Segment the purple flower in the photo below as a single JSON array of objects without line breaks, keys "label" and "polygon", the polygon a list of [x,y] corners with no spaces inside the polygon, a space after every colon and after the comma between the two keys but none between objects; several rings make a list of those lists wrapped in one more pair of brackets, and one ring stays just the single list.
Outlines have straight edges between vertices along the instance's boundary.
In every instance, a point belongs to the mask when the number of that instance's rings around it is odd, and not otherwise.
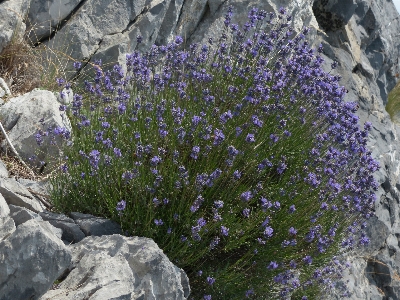
[{"label": "purple flower", "polygon": [[220,200],[216,201],[214,201],[214,205],[216,209],[222,208],[224,204],[224,202]]},{"label": "purple flower", "polygon": [[192,151],[190,157],[191,157],[196,160],[198,157],[198,155],[200,151],[200,147],[198,146],[194,146],[192,149]]},{"label": "purple flower", "polygon": [[279,164],[277,168],[277,173],[280,175],[287,169],[287,165],[283,162],[279,163]]},{"label": "purple flower", "polygon": [[242,132],[242,131],[241,127],[236,127],[236,136],[239,136]]},{"label": "purple flower", "polygon": [[80,69],[81,67],[81,62],[77,61],[73,63],[73,67],[76,69]]},{"label": "purple flower", "polygon": [[98,164],[100,159],[100,152],[97,150],[92,150],[89,154],[89,158],[90,164],[93,168],[97,169],[98,168]]},{"label": "purple flower", "polygon": [[183,42],[183,38],[180,36],[176,36],[175,41],[176,44],[179,45]]},{"label": "purple flower", "polygon": [[118,157],[122,157],[121,150],[118,148],[114,148],[113,151],[115,156]]},{"label": "purple flower", "polygon": [[247,202],[252,198],[253,198],[252,192],[250,191],[245,191],[247,192],[243,192],[241,195],[241,200]]},{"label": "purple flower", "polygon": [[246,208],[242,211],[243,216],[247,218],[249,218],[250,213],[250,209]]},{"label": "purple flower", "polygon": [[163,225],[163,221],[160,219],[154,219],[154,224],[155,222],[156,226],[160,226]]},{"label": "purple flower", "polygon": [[207,280],[207,282],[209,285],[213,285],[215,283],[215,279],[213,277],[209,277],[208,275]]},{"label": "purple flower", "polygon": [[305,256],[307,257],[303,258],[303,262],[308,265],[311,265],[312,264],[312,260],[311,256]]},{"label": "purple flower", "polygon": [[274,261],[271,261],[267,268],[273,270],[278,268],[278,263]]},{"label": "purple flower", "polygon": [[156,166],[161,162],[161,158],[159,156],[155,156],[151,158],[150,163],[151,166]]},{"label": "purple flower", "polygon": [[271,139],[273,143],[277,143],[279,139],[279,137],[278,136],[274,134],[270,134],[270,139]]},{"label": "purple flower", "polygon": [[289,213],[294,213],[296,210],[295,205],[291,205],[289,208]]},{"label": "purple flower", "polygon": [[214,132],[214,143],[212,144],[217,145],[218,145],[222,143],[225,138],[225,135],[224,135],[222,130],[218,129],[215,129]]},{"label": "purple flower", "polygon": [[263,121],[260,120],[257,115],[253,115],[252,117],[252,121],[254,125],[261,128],[263,125]]},{"label": "purple flower", "polygon": [[272,237],[274,231],[272,227],[268,226],[266,227],[265,228],[265,229],[263,233],[265,237],[269,238]]},{"label": "purple flower", "polygon": [[68,173],[68,168],[67,164],[64,164],[60,166],[61,171],[64,173]]},{"label": "purple flower", "polygon": [[254,134],[248,134],[245,139],[245,141],[251,143],[255,142],[255,139]]},{"label": "purple flower", "polygon": [[240,179],[241,177],[241,172],[239,170],[235,170],[233,174],[233,178],[236,180]]},{"label": "purple flower", "polygon": [[248,290],[245,292],[245,297],[248,298],[251,296],[249,295],[254,295],[254,290],[252,289]]},{"label": "purple flower", "polygon": [[296,235],[297,234],[297,230],[293,227],[292,226],[289,230],[289,234],[292,235]]},{"label": "purple flower", "polygon": [[232,116],[231,110],[226,111],[228,112],[223,113],[220,117],[220,119],[221,123],[225,124],[229,119],[232,119],[233,115]]},{"label": "purple flower", "polygon": [[126,206],[126,202],[123,200],[121,200],[121,201],[117,203],[116,209],[117,211],[121,211],[125,210]]},{"label": "purple flower", "polygon": [[228,236],[229,232],[229,228],[225,227],[226,226],[221,226],[220,231],[221,229],[221,234],[224,236]]}]

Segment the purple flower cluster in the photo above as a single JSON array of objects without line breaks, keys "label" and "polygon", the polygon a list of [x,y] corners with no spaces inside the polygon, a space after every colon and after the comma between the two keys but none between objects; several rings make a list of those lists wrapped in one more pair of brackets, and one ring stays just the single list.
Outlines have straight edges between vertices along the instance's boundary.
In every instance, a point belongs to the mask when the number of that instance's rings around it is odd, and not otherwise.
[{"label": "purple flower cluster", "polygon": [[[210,37],[208,45],[193,44],[185,51],[181,36],[166,46],[153,46],[143,55],[138,50],[126,56],[126,69],[119,65],[105,72],[96,61],[94,80],[84,82],[85,94],[75,94],[71,106],[59,109],[74,116],[74,128],[90,142],[75,143],[70,147],[77,152],[60,167],[64,176],[77,176],[80,180],[85,201],[97,194],[104,203],[110,203],[109,195],[116,193],[111,214],[133,208],[135,220],[123,220],[137,235],[154,234],[165,250],[193,270],[201,257],[205,257],[204,267],[211,271],[218,267],[224,268],[224,259],[233,258],[231,272],[243,272],[248,277],[259,272],[266,278],[264,285],[256,287],[248,282],[227,282],[229,276],[208,277],[205,283],[199,282],[199,297],[211,300],[210,288],[223,287],[224,291],[240,286],[243,297],[250,298],[273,288],[283,298],[312,284],[334,285],[333,278],[339,277],[345,266],[336,258],[326,265],[321,265],[319,258],[329,254],[336,244],[346,250],[369,243],[362,218],[371,218],[378,184],[372,175],[380,168],[366,146],[370,123],[360,127],[356,103],[344,101],[346,90],[338,84],[340,77],[323,71],[322,45],[316,53],[306,40],[307,27],[295,36],[290,17],[282,7],[277,15],[253,8],[249,13],[249,20],[241,27],[233,22],[233,7],[229,7],[224,20],[224,32],[218,42]],[[34,139],[42,145],[46,136],[58,136],[70,141],[71,133],[61,128],[37,131]],[[111,192],[102,198],[97,185],[104,179]],[[314,270],[309,278],[298,278],[302,268]],[[178,240],[181,257],[171,246]],[[271,25],[270,31],[260,31],[264,23]],[[67,84],[59,78],[59,86]],[[188,263],[194,256],[198,260]],[[74,68],[81,69],[80,62]]]}]

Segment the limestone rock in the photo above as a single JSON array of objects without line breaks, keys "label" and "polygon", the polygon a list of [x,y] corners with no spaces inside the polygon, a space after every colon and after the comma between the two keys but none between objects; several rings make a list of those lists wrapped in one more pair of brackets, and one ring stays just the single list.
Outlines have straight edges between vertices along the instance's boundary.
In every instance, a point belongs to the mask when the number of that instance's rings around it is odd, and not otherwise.
[{"label": "limestone rock", "polygon": [[53,232],[51,226],[48,222],[34,220],[30,220],[19,226],[7,239],[0,242],[1,255],[0,256],[0,300],[17,299],[37,299],[41,296],[51,287],[53,282],[65,271],[70,264],[71,260],[71,252]]},{"label": "limestone rock", "polygon": [[[46,131],[50,125],[53,129],[56,127],[63,127],[71,132],[71,126],[68,118],[64,114],[62,118],[59,109],[59,105],[54,94],[48,91],[36,89],[19,97],[12,98],[0,108],[0,119],[5,129],[9,131],[8,135],[11,142],[21,157],[27,162],[35,154],[39,147],[34,136],[39,129]],[[44,161],[49,164],[58,158],[60,154],[57,145],[53,146],[48,143],[44,143],[37,156],[39,161]],[[38,121],[43,117],[46,128],[44,128]]]},{"label": "limestone rock", "polygon": [[124,237],[120,235],[98,237],[88,237],[76,244],[69,246],[73,255],[72,270],[56,289],[48,291],[40,300],[46,300],[56,296],[59,300],[76,299],[145,299],[186,299],[190,292],[187,275],[180,269],[173,265],[158,247],[152,239],[137,237]]},{"label": "limestone rock", "polygon": [[9,174],[6,166],[5,166],[4,162],[0,160],[0,177],[5,177],[5,178],[9,177]]},{"label": "limestone rock", "polygon": [[30,220],[35,219],[39,221],[43,221],[43,220],[40,215],[26,208],[18,206],[13,205],[9,205],[11,213],[10,214],[11,218],[13,219],[16,226],[18,226]]},{"label": "limestone rock", "polygon": [[48,196],[50,190],[50,186],[51,187],[49,182],[45,180],[40,181],[36,181],[28,179],[22,178],[17,178],[16,181],[20,183],[22,185],[29,190],[33,191],[33,193],[37,193],[41,195],[45,195]]},{"label": "limestone rock", "polygon": [[74,220],[62,214],[57,214],[49,212],[41,212],[40,215],[44,220],[49,221],[50,224],[59,229],[62,230],[62,234],[61,239],[67,243],[76,243],[82,240],[85,236],[84,232],[80,228],[77,224],[75,224]]},{"label": "limestone rock", "polygon": [[40,202],[23,186],[12,178],[0,178],[0,192],[4,197],[7,203],[19,206],[24,207],[33,211],[34,212],[40,212],[44,210],[44,208]]},{"label": "limestone rock", "polygon": [[8,216],[4,217],[0,217],[0,241],[7,238],[9,236],[15,231],[16,227],[14,223],[13,219]]},{"label": "limestone rock", "polygon": [[11,96],[11,92],[7,84],[4,79],[0,77],[0,88],[3,92],[4,94],[2,95],[0,91],[0,97],[2,97],[6,95],[7,96]]},{"label": "limestone rock", "polygon": [[73,212],[69,214],[70,216],[80,228],[86,236],[97,236],[117,234],[122,234],[121,230],[120,225],[113,221],[103,218],[99,218],[89,214],[84,214]]},{"label": "limestone rock", "polygon": [[34,44],[45,38],[49,36],[62,25],[62,21],[69,17],[71,13],[79,7],[79,3],[83,2],[83,0],[71,0],[67,1],[63,0],[31,0],[29,9],[27,26],[28,26],[27,30],[29,33],[29,41]]},{"label": "limestone rock", "polygon": [[10,210],[8,205],[6,201],[2,195],[0,193],[0,217],[5,217],[9,215],[10,214]]},{"label": "limestone rock", "polygon": [[[1,1],[0,4],[0,54],[6,46],[12,41],[13,37],[18,39],[22,38],[23,35],[26,28],[23,18],[27,12],[29,5],[30,0],[15,0],[11,1]],[[4,87],[0,85],[3,89]]]}]

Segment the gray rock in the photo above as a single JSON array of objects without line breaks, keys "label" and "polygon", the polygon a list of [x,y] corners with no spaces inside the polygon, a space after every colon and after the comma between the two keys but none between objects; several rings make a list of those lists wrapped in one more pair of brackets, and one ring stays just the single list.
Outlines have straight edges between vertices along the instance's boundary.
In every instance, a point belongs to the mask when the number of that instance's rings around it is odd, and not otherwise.
[{"label": "gray rock", "polygon": [[[43,90],[35,89],[33,91],[18,97],[12,98],[0,108],[0,119],[5,129],[9,131],[8,135],[11,142],[21,157],[27,162],[30,157],[32,157],[39,148],[34,136],[37,133],[38,129],[47,130],[48,127],[63,127],[71,132],[71,126],[69,120],[65,115],[61,117],[59,109],[59,104],[56,99],[55,95],[51,92]],[[39,161],[44,161],[49,164],[54,163],[60,154],[59,149],[56,145],[52,146],[48,142],[43,144],[37,156]],[[42,117],[46,125],[45,129],[39,122]],[[60,142],[60,138],[55,140]],[[4,142],[3,147],[7,144]]]},{"label": "gray rock", "polygon": [[[183,0],[174,1],[168,0],[163,1],[153,0],[143,0],[131,2],[127,1],[112,1],[112,4],[105,0],[97,1],[89,0],[83,3],[81,8],[76,14],[49,42],[44,42],[45,46],[55,51],[67,49],[68,55],[76,60],[93,62],[100,59],[104,62],[111,63],[109,62],[122,64],[125,60],[125,54],[136,49],[144,50],[148,49],[153,43],[158,42],[171,41],[173,33],[179,18]],[[143,36],[143,42],[138,46],[136,40],[137,35]],[[73,70],[71,63],[67,58],[63,63],[69,63],[68,70]],[[68,40],[68,47],[64,44]]]},{"label": "gray rock", "polygon": [[0,192],[3,196],[8,204],[12,204],[18,206],[24,207],[31,210],[36,213],[44,210],[43,206],[25,187],[13,179],[11,178],[0,178]]},{"label": "gray rock", "polygon": [[0,241],[1,241],[9,236],[15,231],[16,227],[14,223],[13,219],[8,216],[4,217],[0,217]]},{"label": "gray rock", "polygon": [[10,209],[6,201],[2,195],[0,193],[0,217],[5,217],[9,215],[10,213]]},{"label": "gray rock", "polygon": [[98,236],[107,235],[120,234],[122,233],[120,225],[113,221],[103,218],[99,218],[89,214],[83,214],[74,212],[69,214],[70,216],[80,228],[86,236]]},{"label": "gray rock", "polygon": [[80,228],[77,224],[75,224],[74,220],[62,214],[57,214],[49,212],[41,212],[40,215],[44,220],[49,221],[50,224],[59,229],[62,230],[62,234],[61,239],[68,243],[76,243],[82,240],[85,236],[84,232]]},{"label": "gray rock", "polygon": [[0,160],[0,177],[7,177],[5,178],[9,177],[9,174],[7,168],[4,163],[4,162]]},{"label": "gray rock", "polygon": [[13,205],[9,205],[11,213],[10,214],[11,218],[13,219],[15,224],[17,227],[22,224],[30,220],[35,219],[39,221],[43,221],[42,217],[38,214],[26,208]]},{"label": "gray rock", "polygon": [[68,223],[73,223],[74,225],[74,220],[70,218],[63,214],[59,214],[46,211],[42,212],[39,213],[39,214],[45,221],[49,221],[53,220]]},{"label": "gray rock", "polygon": [[44,221],[30,220],[19,226],[7,239],[0,242],[0,247],[2,255],[0,257],[0,300],[17,299],[37,299],[49,290],[55,280],[60,277],[70,264],[71,260],[71,252],[65,246],[59,238],[55,236],[49,223]]},{"label": "gray rock", "polygon": [[2,195],[0,193],[0,241],[6,238],[15,231],[15,226],[14,222],[12,218],[10,218],[10,209],[6,201]]},{"label": "gray rock", "polygon": [[36,181],[28,179],[22,178],[17,178],[16,180],[21,184],[28,189],[32,190],[32,191],[42,195],[49,195],[50,183],[44,180],[42,181]]},{"label": "gray rock", "polygon": [[57,220],[49,220],[49,223],[55,227],[60,229],[62,232],[61,239],[68,244],[80,242],[81,240],[85,238],[85,234],[84,233],[77,224],[73,223],[65,222]]},{"label": "gray rock", "polygon": [[0,88],[4,93],[4,95],[1,95],[1,91],[0,93],[0,97],[7,96],[11,96],[11,92],[7,84],[4,79],[0,77]]},{"label": "gray rock", "polygon": [[94,216],[90,214],[86,214],[78,212],[73,212],[69,213],[69,215],[73,220],[88,219],[95,218]]},{"label": "gray rock", "polygon": [[11,1],[1,1],[0,4],[0,54],[6,46],[11,42],[13,38],[21,39],[25,31],[26,27],[23,21],[24,16],[27,12],[29,5],[29,0],[15,0]]},{"label": "gray rock", "polygon": [[152,239],[137,237],[125,237],[117,235],[99,237],[88,237],[77,244],[70,246],[73,256],[72,270],[56,289],[48,291],[40,300],[46,300],[56,296],[58,300],[76,299],[116,299],[186,299],[190,292],[187,275],[180,269],[173,265],[158,247]]},{"label": "gray rock", "polygon": [[31,0],[28,16],[27,24],[28,26],[27,30],[29,33],[29,41],[33,44],[37,43],[44,38],[49,36],[56,30],[60,27],[61,23],[65,18],[69,16],[82,0],[72,0],[66,1],[52,0],[48,1],[40,0]]}]

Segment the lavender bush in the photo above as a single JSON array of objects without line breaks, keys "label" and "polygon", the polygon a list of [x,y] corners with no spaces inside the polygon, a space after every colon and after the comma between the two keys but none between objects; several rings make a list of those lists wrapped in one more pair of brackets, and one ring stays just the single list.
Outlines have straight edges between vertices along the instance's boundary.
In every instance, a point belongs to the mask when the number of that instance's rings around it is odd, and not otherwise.
[{"label": "lavender bush", "polygon": [[[64,158],[59,172],[51,180],[53,187],[52,198],[59,212],[79,211],[120,221],[125,234],[152,237],[174,263],[186,271],[190,279],[193,299],[273,299],[277,298],[314,299],[322,290],[333,288],[346,265],[341,258],[345,252],[368,243],[365,220],[372,216],[377,184],[372,175],[379,167],[366,147],[369,122],[360,128],[356,114],[357,103],[343,101],[347,90],[339,84],[339,77],[323,71],[322,46],[317,51],[311,50],[305,38],[308,28],[296,35],[290,26],[291,18],[282,7],[277,15],[253,8],[249,13],[249,21],[242,27],[231,23],[232,11],[230,6],[225,18],[225,30],[219,40],[210,39],[207,45],[193,44],[185,51],[181,36],[166,46],[153,46],[144,55],[136,51],[128,56],[126,66],[117,65],[106,71],[97,63],[93,82],[84,82],[84,92],[75,94],[71,107],[61,106],[60,110],[69,114],[74,124],[72,136],[63,128],[43,130],[37,135],[38,143],[46,137],[64,136]],[[68,88],[70,84],[59,79],[60,86]]]}]

